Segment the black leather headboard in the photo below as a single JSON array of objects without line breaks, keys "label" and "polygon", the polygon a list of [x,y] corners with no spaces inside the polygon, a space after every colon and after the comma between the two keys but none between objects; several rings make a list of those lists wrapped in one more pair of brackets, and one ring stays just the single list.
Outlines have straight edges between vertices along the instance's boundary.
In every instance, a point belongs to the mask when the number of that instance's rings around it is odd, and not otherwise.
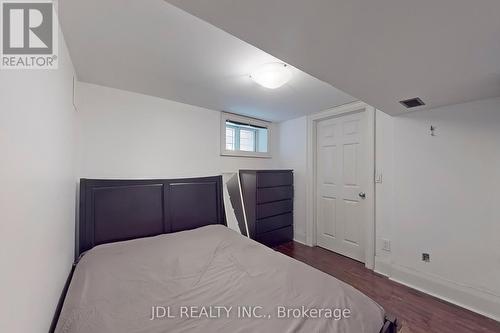
[{"label": "black leather headboard", "polygon": [[82,253],[97,245],[107,243],[157,235],[191,229],[211,224],[226,224],[223,202],[222,187],[222,176],[200,178],[144,180],[120,180],[80,179],[80,206],[79,223],[77,231],[76,259]]}]

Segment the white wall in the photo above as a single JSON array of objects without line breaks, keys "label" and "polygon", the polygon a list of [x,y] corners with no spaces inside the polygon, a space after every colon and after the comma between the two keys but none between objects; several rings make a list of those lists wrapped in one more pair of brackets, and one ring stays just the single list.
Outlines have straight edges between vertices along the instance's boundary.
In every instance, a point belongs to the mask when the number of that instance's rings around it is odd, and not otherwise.
[{"label": "white wall", "polygon": [[47,332],[60,295],[73,261],[75,212],[75,125],[76,113],[72,104],[72,92],[73,68],[60,31],[59,34],[59,70],[0,70],[0,261],[1,265],[0,280],[1,289],[0,304],[0,332]]},{"label": "white wall", "polygon": [[[77,83],[77,103],[80,131],[79,176],[91,178],[163,178],[217,175],[226,172],[234,172],[241,168],[257,169],[274,168],[277,159],[229,157],[220,155],[220,112],[149,96],[85,83]],[[277,155],[278,128],[274,126],[271,141],[272,154]]]},{"label": "white wall", "polygon": [[294,239],[305,244],[306,238],[306,177],[307,165],[306,161],[307,157],[307,116],[302,117],[283,122],[279,124],[279,168],[294,169]]},{"label": "white wall", "polygon": [[[392,252],[389,256],[390,267],[387,273],[394,279],[444,298],[500,320],[500,195],[497,191],[500,187],[500,99],[489,99],[469,103],[439,108],[428,111],[415,112],[393,118],[394,170],[393,176],[394,192],[394,221],[388,226],[386,220],[377,220],[378,238],[386,237],[392,240]],[[391,201],[383,197],[376,208],[388,211]],[[421,252],[428,252],[431,256],[430,264],[421,261]],[[436,136],[430,136],[430,125],[437,127]],[[391,125],[389,120],[381,130],[391,131]],[[384,172],[384,180],[389,180],[391,172]],[[383,163],[390,164],[390,154]]]}]

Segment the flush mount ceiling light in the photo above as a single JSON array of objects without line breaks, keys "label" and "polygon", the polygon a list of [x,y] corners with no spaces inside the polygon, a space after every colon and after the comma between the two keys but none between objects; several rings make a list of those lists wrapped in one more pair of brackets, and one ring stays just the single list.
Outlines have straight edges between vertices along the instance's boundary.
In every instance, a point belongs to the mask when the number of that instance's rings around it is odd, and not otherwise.
[{"label": "flush mount ceiling light", "polygon": [[292,74],[289,68],[286,64],[277,62],[275,63],[270,63],[263,65],[259,67],[250,74],[251,79],[260,85],[266,88],[273,89],[279,88],[288,82],[291,78]]}]

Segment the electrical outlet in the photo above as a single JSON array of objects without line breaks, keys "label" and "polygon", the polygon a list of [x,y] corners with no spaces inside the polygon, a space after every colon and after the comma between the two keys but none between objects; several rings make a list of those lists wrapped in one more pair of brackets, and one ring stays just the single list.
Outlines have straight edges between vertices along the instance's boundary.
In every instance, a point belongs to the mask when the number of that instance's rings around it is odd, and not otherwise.
[{"label": "electrical outlet", "polygon": [[385,251],[390,252],[391,250],[391,244],[390,240],[386,239],[384,239],[382,240],[383,244],[383,247],[381,248]]},{"label": "electrical outlet", "polygon": [[430,262],[430,254],[428,253],[422,253],[422,261],[426,262]]}]

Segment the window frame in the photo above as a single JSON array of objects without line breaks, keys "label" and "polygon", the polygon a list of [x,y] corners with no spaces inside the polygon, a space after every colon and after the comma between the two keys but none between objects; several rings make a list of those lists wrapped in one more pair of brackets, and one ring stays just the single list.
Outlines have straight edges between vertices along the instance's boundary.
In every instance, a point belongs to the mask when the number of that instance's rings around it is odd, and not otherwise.
[{"label": "window frame", "polygon": [[227,140],[225,146],[227,150],[232,152],[236,151],[247,152],[256,152],[255,150],[251,151],[241,149],[241,131],[243,130],[248,132],[252,132],[253,136],[253,145],[254,149],[256,149],[258,145],[258,131],[252,128],[241,128],[238,126],[233,125],[229,125],[225,124],[226,128],[225,139],[227,139],[227,129],[229,128],[233,131],[234,135],[233,140],[234,140],[233,145],[235,149],[233,150],[227,149]]},{"label": "window frame", "polygon": [[[237,128],[231,126],[230,128],[232,132],[233,136],[233,140],[232,145],[234,148],[235,151],[236,149],[236,147],[239,146],[239,142],[237,142]],[[227,139],[227,133],[228,127],[226,126],[224,130],[224,132],[225,140]],[[234,151],[231,149],[227,149],[227,141],[225,141],[225,142],[225,150]]]},{"label": "window frame", "polygon": [[[253,118],[238,115],[224,112],[221,112],[220,135],[220,154],[223,156],[250,157],[259,158],[271,158],[271,147],[272,127],[272,123],[265,121]],[[252,126],[265,127],[267,130],[267,152],[232,150],[226,150],[226,121],[243,123]],[[239,134],[237,135],[235,130],[234,145],[236,149],[240,145],[235,141],[239,141]],[[254,145],[257,150],[258,135],[257,130],[254,133]]]}]

